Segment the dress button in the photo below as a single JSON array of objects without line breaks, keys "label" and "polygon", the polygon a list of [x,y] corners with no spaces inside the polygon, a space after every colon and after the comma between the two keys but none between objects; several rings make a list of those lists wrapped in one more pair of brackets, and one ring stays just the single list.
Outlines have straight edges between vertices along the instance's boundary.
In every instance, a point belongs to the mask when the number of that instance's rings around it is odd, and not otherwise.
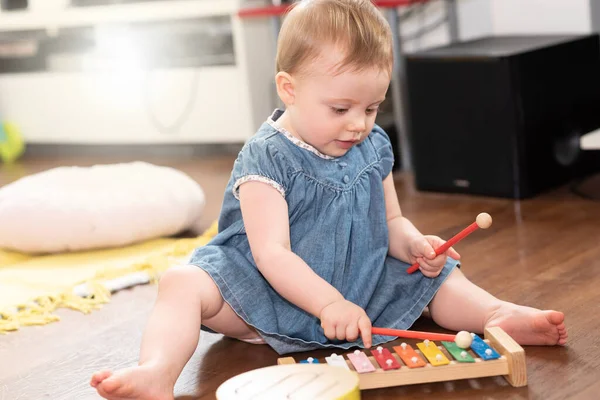
[{"label": "dress button", "polygon": [[345,162],[340,162],[339,165],[340,167],[345,168],[347,165],[347,163]]},{"label": "dress button", "polygon": [[343,178],[343,182],[346,183],[348,183],[350,180],[351,179],[347,176],[349,175],[345,175]]}]

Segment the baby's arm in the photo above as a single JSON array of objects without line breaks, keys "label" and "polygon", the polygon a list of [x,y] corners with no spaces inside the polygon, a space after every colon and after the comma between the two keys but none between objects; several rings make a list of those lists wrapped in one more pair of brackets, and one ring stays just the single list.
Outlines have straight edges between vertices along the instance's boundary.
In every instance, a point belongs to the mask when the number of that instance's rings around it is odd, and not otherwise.
[{"label": "baby's arm", "polygon": [[383,181],[386,210],[386,215],[389,234],[389,254],[395,258],[411,264],[411,256],[410,258],[408,243],[415,239],[423,236],[413,224],[406,218],[402,214],[393,179],[392,172]]},{"label": "baby's arm", "polygon": [[384,180],[383,184],[386,207],[386,215],[389,233],[389,254],[393,257],[410,264],[417,262],[419,263],[419,268],[423,274],[429,277],[435,277],[439,275],[447,260],[447,255],[459,260],[460,256],[451,246],[444,254],[436,255],[434,249],[446,242],[437,236],[429,235],[423,236],[409,220],[402,216],[391,172]]},{"label": "baby's arm", "polygon": [[354,341],[361,335],[366,348],[371,346],[371,323],[364,310],[355,304],[345,300],[341,293],[318,275],[299,257],[291,251],[289,235],[289,221],[287,203],[278,191],[263,182],[251,181],[240,186],[239,192],[243,217],[247,235],[254,259],[259,270],[265,278],[278,293],[292,303],[321,320],[321,325],[327,338]]},{"label": "baby's arm", "polygon": [[278,293],[307,312],[318,317],[325,306],[343,298],[340,292],[319,276],[299,257],[290,250],[289,222],[287,203],[280,193],[263,182],[247,182],[240,186],[240,200],[244,224],[256,266],[265,278]]},{"label": "baby's arm", "polygon": [[240,186],[239,194],[241,203],[241,208],[247,235],[253,256],[259,270],[276,291],[288,300],[318,318],[321,312],[327,305],[343,299],[341,293],[315,273],[303,260],[291,251],[289,235],[289,223],[287,203],[280,193],[266,184],[252,180]]}]

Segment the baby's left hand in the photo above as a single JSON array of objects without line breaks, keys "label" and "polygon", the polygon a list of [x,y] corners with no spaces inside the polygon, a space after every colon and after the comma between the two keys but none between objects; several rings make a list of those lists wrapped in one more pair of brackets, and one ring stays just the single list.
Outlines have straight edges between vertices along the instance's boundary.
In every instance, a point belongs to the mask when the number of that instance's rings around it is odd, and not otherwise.
[{"label": "baby's left hand", "polygon": [[448,255],[449,256],[455,259],[460,259],[460,255],[451,247],[444,253],[437,256],[436,257],[434,249],[437,248],[446,242],[437,236],[429,235],[413,238],[408,244],[409,248],[410,264],[419,263],[419,268],[423,275],[433,278],[439,275],[447,260]]}]

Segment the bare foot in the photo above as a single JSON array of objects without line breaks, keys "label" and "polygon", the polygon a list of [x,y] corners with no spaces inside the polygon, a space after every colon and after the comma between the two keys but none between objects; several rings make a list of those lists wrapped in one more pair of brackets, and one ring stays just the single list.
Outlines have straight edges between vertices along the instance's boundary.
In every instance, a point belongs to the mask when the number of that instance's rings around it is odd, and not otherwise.
[{"label": "bare foot", "polygon": [[100,396],[110,400],[140,399],[147,400],[174,400],[173,389],[174,385],[165,381],[166,374],[157,368],[149,366],[140,366],[121,370],[114,373],[110,371],[102,371],[98,372],[93,375],[90,383],[92,387],[96,388]]},{"label": "bare foot", "polygon": [[508,333],[516,342],[522,345],[565,345],[568,337],[566,328],[564,322],[564,313],[551,310],[541,310],[529,307],[515,305],[510,303],[506,303],[501,306],[492,312],[485,325],[487,327],[498,326]]}]

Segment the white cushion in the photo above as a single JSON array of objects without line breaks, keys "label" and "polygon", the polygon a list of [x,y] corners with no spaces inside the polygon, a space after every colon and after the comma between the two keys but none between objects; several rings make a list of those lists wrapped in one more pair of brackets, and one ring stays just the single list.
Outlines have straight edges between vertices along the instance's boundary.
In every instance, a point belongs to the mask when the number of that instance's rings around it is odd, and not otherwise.
[{"label": "white cushion", "polygon": [[61,167],[25,177],[0,189],[0,247],[27,253],[50,253],[122,246],[153,238],[173,235],[194,227],[198,222],[205,203],[205,197],[202,188],[192,179],[178,170],[141,162],[121,164],[99,165],[91,167]]}]

